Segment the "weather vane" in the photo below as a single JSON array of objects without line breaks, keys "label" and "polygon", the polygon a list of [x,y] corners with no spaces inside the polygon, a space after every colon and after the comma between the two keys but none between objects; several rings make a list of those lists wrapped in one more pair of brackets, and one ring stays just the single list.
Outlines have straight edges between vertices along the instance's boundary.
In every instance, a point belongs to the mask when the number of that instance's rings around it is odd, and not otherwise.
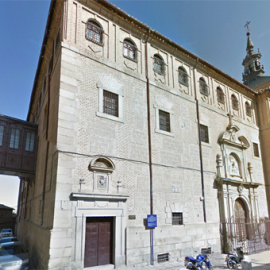
[{"label": "weather vane", "polygon": [[248,28],[247,29],[247,33],[251,32],[250,31],[249,25],[251,22],[252,21],[247,21],[244,27]]}]

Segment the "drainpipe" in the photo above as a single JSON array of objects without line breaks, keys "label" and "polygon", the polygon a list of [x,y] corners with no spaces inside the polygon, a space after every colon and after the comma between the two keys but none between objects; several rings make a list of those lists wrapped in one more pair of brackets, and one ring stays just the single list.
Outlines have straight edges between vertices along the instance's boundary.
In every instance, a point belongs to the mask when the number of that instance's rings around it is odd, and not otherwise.
[{"label": "drainpipe", "polygon": [[203,204],[203,211],[204,221],[206,224],[206,214],[205,199],[204,180],[203,169],[202,150],[201,138],[200,131],[200,121],[199,108],[199,104],[197,96],[196,84],[195,75],[195,69],[197,66],[199,62],[199,57],[198,59],[197,57],[195,66],[193,68],[193,75],[194,85],[195,99],[196,105],[197,119],[197,123],[199,142],[199,147],[200,163],[201,181],[202,192]]},{"label": "drainpipe", "polygon": [[[148,33],[147,37],[145,41],[145,64],[146,80],[147,100],[147,109],[148,129],[148,140],[149,160],[149,165],[150,185],[150,213],[152,216],[153,212],[153,191],[152,172],[152,156],[151,137],[151,128],[150,109],[150,87],[149,83],[148,64],[148,54],[147,45],[151,30],[148,27]],[[153,228],[151,228],[150,235],[151,255],[151,265],[154,265],[154,258],[153,239]]]}]

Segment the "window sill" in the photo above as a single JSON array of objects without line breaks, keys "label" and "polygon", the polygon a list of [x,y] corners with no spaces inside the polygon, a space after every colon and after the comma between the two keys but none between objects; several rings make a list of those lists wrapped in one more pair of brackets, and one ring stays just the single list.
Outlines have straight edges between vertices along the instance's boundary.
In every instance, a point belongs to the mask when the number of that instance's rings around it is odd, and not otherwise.
[{"label": "window sill", "polygon": [[154,72],[161,76],[165,76],[165,72],[160,72],[154,69]]},{"label": "window sill", "polygon": [[135,63],[138,63],[138,60],[136,59],[131,58],[127,56],[123,55],[124,58],[129,60]]},{"label": "window sill", "polygon": [[96,44],[102,47],[105,45],[103,44],[105,43],[96,41],[93,39],[89,39],[91,38],[86,37],[86,41],[87,40]]},{"label": "window sill", "polygon": [[211,149],[212,145],[211,147],[210,142],[206,143],[206,142],[201,141],[201,145],[203,146],[210,147]]},{"label": "window sill", "polygon": [[183,83],[185,82],[178,81],[180,85],[182,85],[188,87],[189,87],[189,84],[187,83]]},{"label": "window sill", "polygon": [[155,132],[158,133],[172,137],[174,137],[174,134],[171,132],[164,131],[159,129],[155,129]]},{"label": "window sill", "polygon": [[96,112],[96,115],[100,117],[108,119],[119,122],[124,123],[123,118],[121,118],[111,115],[100,112]]},{"label": "window sill", "polygon": [[208,95],[210,94],[206,93],[200,91],[201,95],[205,96],[206,97],[210,96]]}]

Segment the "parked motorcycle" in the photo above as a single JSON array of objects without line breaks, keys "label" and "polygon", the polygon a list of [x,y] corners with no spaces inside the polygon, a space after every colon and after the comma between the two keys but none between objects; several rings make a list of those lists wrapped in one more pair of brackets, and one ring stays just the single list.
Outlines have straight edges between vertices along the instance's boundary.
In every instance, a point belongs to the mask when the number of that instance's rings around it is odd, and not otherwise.
[{"label": "parked motorcycle", "polygon": [[201,270],[205,270],[209,269],[213,270],[211,263],[207,254],[200,254],[195,258],[194,258],[190,256],[185,257],[185,263],[186,269]]},{"label": "parked motorcycle", "polygon": [[243,247],[237,247],[235,253],[231,253],[227,254],[226,259],[227,267],[230,269],[237,269],[239,265],[240,267],[241,262],[244,258],[244,256]]}]

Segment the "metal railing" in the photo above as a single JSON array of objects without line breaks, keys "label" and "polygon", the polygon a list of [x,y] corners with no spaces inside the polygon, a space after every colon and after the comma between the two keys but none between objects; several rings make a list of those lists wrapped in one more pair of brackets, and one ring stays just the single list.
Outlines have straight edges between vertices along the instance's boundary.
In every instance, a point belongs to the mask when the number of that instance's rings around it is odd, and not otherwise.
[{"label": "metal railing", "polygon": [[235,223],[231,222],[227,223],[220,223],[220,227],[221,241],[223,252],[227,253],[233,251],[237,247],[242,246],[245,253],[250,254],[261,252],[266,250],[270,250],[270,220],[262,220],[258,223]]}]

